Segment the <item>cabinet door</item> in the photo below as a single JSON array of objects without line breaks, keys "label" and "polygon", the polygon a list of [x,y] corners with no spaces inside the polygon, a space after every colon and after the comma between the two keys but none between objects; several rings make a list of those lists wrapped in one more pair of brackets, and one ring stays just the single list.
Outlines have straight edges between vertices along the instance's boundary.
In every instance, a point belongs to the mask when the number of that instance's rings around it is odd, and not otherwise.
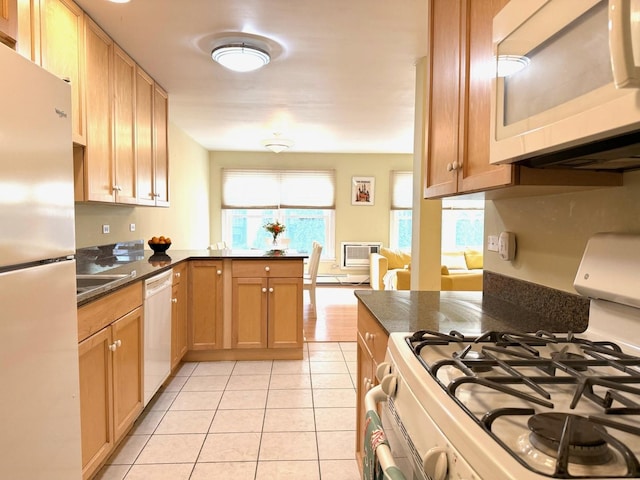
[{"label": "cabinet door", "polygon": [[84,176],[85,190],[85,200],[107,202],[114,202],[114,192],[115,184],[113,162],[113,141],[112,128],[113,124],[112,107],[112,76],[113,42],[90,18],[85,16],[85,53],[86,75],[87,146],[85,150]]},{"label": "cabinet door", "polygon": [[465,161],[459,174],[458,191],[473,191],[512,184],[514,167],[510,165],[490,165],[489,159],[491,76],[486,73],[494,64],[492,45],[492,27],[493,17],[507,4],[509,0],[485,0],[468,2],[467,27],[467,65],[467,105],[464,132],[465,137],[464,148]]},{"label": "cabinet door", "polygon": [[[84,17],[83,12],[72,0],[40,0],[40,62],[43,67],[57,76],[70,82],[71,88],[73,142],[85,146],[86,142],[85,121],[85,99],[83,69],[84,71]],[[33,45],[38,45],[37,40]]]},{"label": "cabinet door", "polygon": [[268,285],[268,348],[295,348],[302,347],[303,342],[302,321],[302,278],[271,278]]},{"label": "cabinet door", "polygon": [[356,458],[361,469],[362,461],[364,454],[364,430],[366,411],[364,404],[364,398],[369,389],[374,385],[373,361],[370,353],[359,333],[357,336],[357,376],[358,384],[356,385],[357,395],[356,441]]},{"label": "cabinet door", "polygon": [[189,316],[188,314],[189,334],[189,350],[204,350],[222,348],[222,280],[223,274],[222,263],[218,261],[204,261],[193,261],[189,263],[188,280]]},{"label": "cabinet door", "polygon": [[114,125],[114,157],[115,197],[116,203],[133,204],[137,203],[136,186],[135,147],[135,99],[136,69],[135,62],[117,45],[113,46],[113,86],[114,98],[113,103]]},{"label": "cabinet door", "polygon": [[429,197],[449,194],[457,192],[457,171],[461,158],[459,129],[461,110],[463,103],[461,96],[461,85],[463,85],[462,68],[464,31],[463,26],[465,1],[432,0],[430,15],[430,61],[428,77],[428,104],[427,130],[425,150],[425,196]]},{"label": "cabinet door", "polygon": [[136,152],[137,174],[137,197],[138,204],[145,205],[155,205],[153,177],[153,163],[154,159],[153,150],[153,113],[154,81],[148,74],[138,67],[136,69]]},{"label": "cabinet door", "polygon": [[169,206],[169,172],[168,139],[168,93],[155,83],[154,88],[154,113],[153,117],[154,145],[154,194],[156,206]]},{"label": "cabinet door", "polygon": [[[188,348],[187,311],[187,282],[186,278],[182,278],[179,283],[174,283],[172,293],[172,370],[178,365],[183,357],[186,353]],[[174,275],[179,274],[183,277],[187,269],[183,268],[177,273],[174,268]]]},{"label": "cabinet door", "polygon": [[79,372],[82,456],[83,478],[88,478],[92,473],[110,453],[114,442],[112,395],[112,353],[109,347],[112,343],[110,327],[106,327],[79,344]]},{"label": "cabinet door", "polygon": [[126,432],[142,411],[144,398],[143,387],[143,309],[139,307],[118,320],[112,324],[112,341],[116,348],[113,351],[113,405],[115,438],[117,442]]},{"label": "cabinet door", "polygon": [[267,331],[268,299],[269,295],[268,290],[269,281],[265,278],[257,277],[234,277],[232,283],[232,335],[231,344],[232,348],[267,348]]},{"label": "cabinet door", "polygon": [[17,35],[17,0],[0,0],[0,42],[5,44],[14,49]]}]

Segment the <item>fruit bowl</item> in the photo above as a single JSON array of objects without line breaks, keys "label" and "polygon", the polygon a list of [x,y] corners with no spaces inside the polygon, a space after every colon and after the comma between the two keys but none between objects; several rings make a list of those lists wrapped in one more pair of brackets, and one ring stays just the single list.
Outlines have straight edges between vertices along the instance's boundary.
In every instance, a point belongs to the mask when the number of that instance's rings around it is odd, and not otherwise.
[{"label": "fruit bowl", "polygon": [[168,250],[171,245],[171,243],[153,243],[149,240],[148,244],[151,249],[157,254],[160,253],[164,253]]}]

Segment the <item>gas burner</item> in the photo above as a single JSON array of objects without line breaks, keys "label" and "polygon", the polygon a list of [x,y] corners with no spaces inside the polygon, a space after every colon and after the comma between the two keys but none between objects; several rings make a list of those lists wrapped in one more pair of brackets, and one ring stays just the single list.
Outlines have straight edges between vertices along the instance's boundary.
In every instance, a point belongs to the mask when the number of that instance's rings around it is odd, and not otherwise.
[{"label": "gas burner", "polygon": [[[586,360],[586,356],[576,353],[568,352],[564,350],[560,350],[562,351],[552,352],[550,355],[551,359],[557,361],[561,362],[567,360],[571,361],[576,360]],[[573,370],[581,372],[587,371],[588,367],[585,365],[576,364],[572,364],[571,367]]]},{"label": "gas burner", "polygon": [[[472,350],[472,345],[468,345],[460,351],[453,352],[451,356],[455,359],[466,360],[483,360],[489,358],[482,351]],[[469,366],[473,372],[478,373],[487,372],[491,371],[493,367],[489,364],[483,364],[479,362],[477,364],[473,362],[467,364],[468,368]]]},{"label": "gas burner", "polygon": [[[603,427],[592,422],[582,416],[557,412],[559,413],[544,413],[534,415],[528,419],[528,426],[531,432],[529,437],[532,445],[539,450],[548,455],[555,458],[562,454],[560,445],[563,434],[570,435],[567,446],[570,463],[584,465],[602,465],[611,461],[613,457],[603,434],[607,433]],[[567,426],[569,419],[572,426]]]}]

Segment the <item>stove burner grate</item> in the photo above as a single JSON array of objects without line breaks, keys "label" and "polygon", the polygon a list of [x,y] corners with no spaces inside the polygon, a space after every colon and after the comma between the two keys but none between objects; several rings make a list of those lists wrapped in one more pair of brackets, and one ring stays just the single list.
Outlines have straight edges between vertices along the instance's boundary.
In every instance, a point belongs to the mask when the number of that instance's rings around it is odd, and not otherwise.
[{"label": "stove burner grate", "polygon": [[530,432],[530,440],[532,445],[549,456],[557,458],[567,455],[569,462],[584,465],[596,465],[605,464],[612,460],[612,454],[604,437],[605,428],[590,421],[584,417],[572,414],[551,412],[532,415],[527,421]]}]

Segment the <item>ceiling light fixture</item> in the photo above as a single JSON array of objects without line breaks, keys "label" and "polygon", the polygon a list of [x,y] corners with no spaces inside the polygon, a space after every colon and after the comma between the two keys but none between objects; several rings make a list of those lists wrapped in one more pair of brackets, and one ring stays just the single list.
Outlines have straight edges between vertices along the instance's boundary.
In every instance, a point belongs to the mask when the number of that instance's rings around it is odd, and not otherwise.
[{"label": "ceiling light fixture", "polygon": [[275,153],[279,153],[293,146],[293,141],[283,138],[281,138],[279,133],[275,133],[273,138],[267,139],[262,141],[263,146],[269,150]]},{"label": "ceiling light fixture", "polygon": [[223,66],[234,71],[241,72],[246,72],[255,70],[267,65],[270,61],[270,57],[267,52],[259,48],[243,43],[229,44],[216,47],[211,53],[212,59]]},{"label": "ceiling light fixture", "polygon": [[499,55],[497,59],[497,73],[498,77],[506,77],[514,74],[518,72],[527,67],[530,63],[529,57],[518,55]]}]

